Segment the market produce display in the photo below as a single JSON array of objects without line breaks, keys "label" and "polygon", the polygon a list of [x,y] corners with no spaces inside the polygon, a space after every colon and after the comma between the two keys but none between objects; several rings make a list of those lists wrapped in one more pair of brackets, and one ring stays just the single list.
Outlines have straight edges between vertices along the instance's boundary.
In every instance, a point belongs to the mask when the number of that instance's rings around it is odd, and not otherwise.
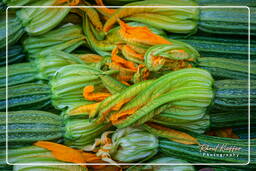
[{"label": "market produce display", "polygon": [[[250,0],[132,0],[1,0],[0,6],[0,170],[29,171],[45,170],[82,171],[92,170],[105,171],[175,171],[239,171],[256,169],[256,119],[254,114],[256,106],[256,44],[255,40],[256,30],[256,0]],[[250,31],[248,31],[248,8],[222,8],[229,5],[238,6],[248,6],[250,10]],[[6,8],[10,6],[27,6],[27,8]],[[249,32],[251,37],[250,47],[248,43]],[[218,8],[210,6],[222,6]]]}]

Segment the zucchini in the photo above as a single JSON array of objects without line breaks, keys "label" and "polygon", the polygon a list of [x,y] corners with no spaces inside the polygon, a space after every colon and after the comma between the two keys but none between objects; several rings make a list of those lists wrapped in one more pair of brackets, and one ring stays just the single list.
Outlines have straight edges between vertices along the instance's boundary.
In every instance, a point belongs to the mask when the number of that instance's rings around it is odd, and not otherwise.
[{"label": "zucchini", "polygon": [[[36,69],[33,65],[32,63],[20,63],[16,64],[10,65],[8,67],[8,86],[12,86],[24,83],[32,82],[37,80],[37,73]],[[0,88],[5,87],[6,85],[6,67],[4,66],[0,68]]]},{"label": "zucchini", "polygon": [[18,145],[24,144],[28,145],[40,140],[56,140],[61,138],[64,134],[64,127],[62,117],[58,115],[48,112],[36,110],[25,110],[21,111],[16,111],[8,112],[8,118],[6,118],[6,112],[0,112],[0,144],[5,145],[6,140],[5,135],[6,137],[6,119],[8,119],[8,142],[11,145],[19,144]]},{"label": "zucchini", "polygon": [[255,7],[256,5],[256,1],[254,0],[194,0],[200,5],[213,5],[220,6],[218,5],[227,6],[231,6],[229,5],[236,6],[244,6]]},{"label": "zucchini", "polygon": [[[190,36],[184,37],[185,36],[175,35],[169,36],[169,38],[179,40],[189,44],[195,48],[203,57],[218,57],[230,59],[241,59],[248,60],[248,39],[237,38],[223,37],[218,37],[214,36],[197,34],[197,35]],[[255,62],[256,52],[256,41],[252,39],[251,42],[250,50],[251,60]]]},{"label": "zucchini", "polygon": [[[248,112],[233,112],[227,111],[229,112],[215,113],[211,113],[210,116],[210,124],[211,128],[215,128],[232,127],[237,127],[244,126],[248,125],[248,121],[249,115],[248,117]],[[256,124],[256,117],[253,115],[251,115],[251,124]]]},{"label": "zucchini", "polygon": [[8,16],[8,34],[7,36],[6,33],[6,24],[5,13],[4,15],[0,15],[0,49],[4,49],[6,45],[6,39],[8,35],[8,44],[8,45],[12,45],[16,43],[22,36],[24,33],[25,32],[21,22],[15,15],[16,14],[10,13]]},{"label": "zucchini", "polygon": [[[47,84],[39,83],[25,83],[27,84],[22,84],[14,86],[8,87],[8,110],[15,110],[36,109],[42,109],[48,107],[49,104],[50,106],[51,100],[51,93],[50,88]],[[6,88],[1,88],[0,91],[0,111],[2,111],[6,110]]]},{"label": "zucchini", "polygon": [[[248,92],[249,94],[248,87],[248,80],[222,80],[218,81],[215,81],[215,93],[214,104],[211,109],[213,111],[217,110],[222,111],[247,111],[248,109]],[[256,108],[256,88],[255,81],[251,81],[250,103],[252,108]]]},{"label": "zucchini", "polygon": [[[207,57],[203,58],[199,58],[198,61],[197,67],[199,67],[208,70],[215,79],[232,79],[241,80],[243,79],[248,80],[248,69],[249,71],[248,61],[242,60],[233,59],[219,58],[210,57]],[[256,79],[256,64],[254,63],[253,62],[250,66],[251,69],[250,72],[251,79]]]},{"label": "zucchini", "polygon": [[[232,165],[234,167],[255,170],[256,166],[256,140],[251,140],[251,148],[250,146],[251,154],[251,160],[250,165],[246,165],[248,161],[248,140],[244,140],[227,138],[223,138],[203,135],[195,134],[190,134],[196,138],[200,145],[187,145],[175,142],[165,139],[160,139],[159,144],[161,152],[168,156],[173,157],[181,157],[189,162],[194,163],[240,163],[245,165]],[[232,152],[227,150],[223,150],[222,146],[228,148],[237,148]],[[213,149],[207,148],[209,149],[203,148],[207,146]],[[220,156],[222,153],[222,157]]]},{"label": "zucchini", "polygon": [[[200,20],[198,24],[198,29],[204,32],[218,34],[239,35],[248,35],[249,28],[248,25],[249,11],[246,7],[244,8],[201,8],[200,16]],[[250,27],[250,31],[251,35],[256,35],[256,18],[255,16],[256,12],[256,8],[252,7],[250,9],[251,18]]]},{"label": "zucchini", "polygon": [[[25,54],[23,53],[23,49],[21,45],[13,45],[15,46],[10,46],[8,49],[8,64],[11,64],[20,62],[24,60],[25,58]],[[0,49],[0,66],[5,66],[6,64],[6,49],[2,49],[1,51]]]}]

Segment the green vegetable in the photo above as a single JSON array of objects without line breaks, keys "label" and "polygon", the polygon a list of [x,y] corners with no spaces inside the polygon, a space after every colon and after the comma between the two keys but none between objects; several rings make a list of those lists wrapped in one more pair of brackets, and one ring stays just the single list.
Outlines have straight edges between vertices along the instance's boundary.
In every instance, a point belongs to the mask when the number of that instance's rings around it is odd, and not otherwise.
[{"label": "green vegetable", "polygon": [[[38,73],[36,70],[36,69],[32,63],[17,63],[19,64],[8,65],[8,86],[12,86],[24,83],[32,82],[38,79],[37,78]],[[0,86],[1,88],[6,86],[6,66],[4,66],[0,68]]]},{"label": "green vegetable", "polygon": [[[149,171],[147,170],[154,171],[189,171],[195,171],[195,168],[191,165],[183,165],[185,166],[179,165],[148,165],[144,166],[133,166],[126,171]],[[159,157],[157,158],[149,161],[146,163],[163,164],[173,164],[177,163],[182,164],[189,164],[188,162],[179,158],[169,157]]]},{"label": "green vegetable", "polygon": [[[216,79],[232,79],[241,80],[243,79],[248,80],[248,74],[249,68],[248,61],[244,60],[232,59],[209,57],[203,57],[205,58],[200,58],[199,57],[197,66],[204,69],[208,70],[213,76]],[[256,79],[256,65],[255,63],[251,63],[251,69],[250,71],[251,79]]]},{"label": "green vegetable", "polygon": [[[17,11],[17,15],[22,22],[23,26],[24,26],[27,33],[32,36],[36,36],[44,34],[51,30],[59,24],[69,12],[71,8],[23,8]],[[38,1],[30,5],[35,6],[51,6],[55,4],[56,0],[47,0],[43,1]]]},{"label": "green vegetable", "polygon": [[[251,140],[251,158],[250,165],[246,165],[247,161],[248,163],[248,140],[233,139],[229,138],[223,138],[204,135],[194,134],[192,135],[199,141],[200,145],[186,145],[167,140],[168,139],[160,139],[159,146],[160,144],[160,151],[166,155],[172,157],[181,157],[186,160],[192,163],[236,163],[245,164],[245,165],[233,165],[232,168],[251,169],[256,168],[256,163],[255,159],[256,155],[255,150],[256,152],[256,144],[255,140]],[[234,150],[230,152],[227,148],[231,148]]]},{"label": "green vegetable", "polygon": [[82,33],[82,29],[77,25],[67,25],[53,30],[45,34],[39,36],[33,37],[28,37],[23,43],[25,51],[28,53],[30,58],[37,58],[38,54],[36,53],[39,53],[43,51],[60,50],[67,52],[71,52],[78,47],[86,43],[84,42],[85,37]]},{"label": "green vegetable", "polygon": [[36,109],[42,109],[50,106],[51,100],[51,95],[50,88],[47,84],[39,83],[26,83],[24,84],[17,85],[9,87],[8,88],[8,99],[6,99],[6,88],[1,88],[0,91],[0,111],[5,111],[6,107],[6,100],[8,100],[8,110],[15,110]]},{"label": "green vegetable", "polygon": [[21,21],[17,18],[13,12],[9,12],[8,15],[8,36],[6,34],[6,18],[5,13],[0,16],[0,48],[1,50],[5,48],[6,46],[6,38],[8,37],[8,44],[9,46],[14,44],[21,38],[25,31],[24,30]]},{"label": "green vegetable", "polygon": [[96,138],[100,137],[101,134],[105,131],[109,129],[111,125],[110,124],[102,123],[104,124],[99,124],[95,121],[87,119],[77,118],[69,118],[65,123],[65,127],[66,131],[64,137],[64,144],[71,147],[79,148],[83,148],[83,147],[92,143],[93,143]]},{"label": "green vegetable", "polygon": [[63,136],[64,132],[63,122],[61,117],[55,114],[48,112],[36,110],[23,110],[19,111],[14,111],[8,112],[7,119],[5,112],[0,112],[0,144],[5,147],[6,137],[5,139],[6,129],[6,119],[8,120],[8,142],[11,146],[16,144],[21,145],[28,145],[40,140],[58,140]]},{"label": "green vegetable", "polygon": [[[23,49],[21,45],[15,45],[8,47],[8,65],[11,64],[20,62],[24,61],[25,54],[23,53]],[[0,49],[0,66],[6,66],[6,49],[2,49],[1,51]]]},{"label": "green vegetable", "polygon": [[[183,37],[185,36],[176,35],[172,35],[168,37],[171,39],[176,39],[189,44],[199,51],[200,55],[203,57],[217,57],[229,59],[240,59],[247,60],[248,58],[248,39],[227,37],[214,37],[209,35],[207,36],[199,34],[191,36],[189,36]],[[256,56],[256,42],[252,39],[251,38],[250,52],[251,56],[251,60],[253,61]]]},{"label": "green vegetable", "polygon": [[[26,163],[29,165],[15,165],[12,170],[18,171],[22,171],[26,170],[37,171],[39,170],[50,171],[54,170],[59,171],[71,171],[69,170],[76,171],[87,171],[86,168],[76,165],[65,165],[65,162],[59,161],[55,159],[51,152],[43,148],[35,146],[27,146],[29,147],[25,147],[16,149],[9,149],[8,152],[8,159],[9,163],[14,164],[19,164]],[[3,151],[0,156],[0,163],[1,165],[5,164],[5,156]],[[46,163],[48,163],[53,163],[50,165]],[[53,164],[58,164],[56,165]]]},{"label": "green vegetable", "polygon": [[[248,80],[221,80],[215,82],[215,90],[216,88],[215,95],[213,109],[211,110],[228,111],[247,111],[248,109]],[[250,103],[252,108],[256,106],[256,100],[255,102],[256,96],[255,82],[253,79],[251,82],[251,90]]]},{"label": "green vegetable", "polygon": [[37,1],[35,0],[3,0],[3,2],[7,4],[9,6],[21,6],[26,5],[32,2]]},{"label": "green vegetable", "polygon": [[142,129],[138,128],[127,127],[127,128],[120,129],[116,130],[114,134],[112,136],[112,145],[110,154],[113,159],[120,162],[133,162],[138,161],[145,160],[150,158],[156,154],[158,150],[158,139],[153,135],[149,133]]},{"label": "green vegetable", "polygon": [[[202,8],[200,12],[200,21],[198,25],[198,29],[203,31],[205,32],[219,34],[240,35],[248,35],[248,26],[249,16],[248,9],[246,8]],[[256,17],[254,17],[255,11],[256,13],[256,8],[250,8],[250,9],[252,17],[251,18],[250,29],[251,35],[256,35]]]}]

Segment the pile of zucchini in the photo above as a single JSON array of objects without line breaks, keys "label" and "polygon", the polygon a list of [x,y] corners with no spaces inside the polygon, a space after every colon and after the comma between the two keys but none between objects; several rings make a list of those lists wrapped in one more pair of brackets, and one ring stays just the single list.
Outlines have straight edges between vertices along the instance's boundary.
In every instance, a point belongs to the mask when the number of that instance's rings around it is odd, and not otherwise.
[{"label": "pile of zucchini", "polygon": [[[239,171],[256,169],[256,116],[256,44],[256,1],[252,0],[221,0],[161,0],[94,0],[87,1],[77,0],[2,0],[0,6],[0,170],[30,171],[45,170],[83,171],[88,170],[166,171],[170,170],[189,171]],[[43,6],[78,6],[75,8],[48,8]],[[28,6],[27,8],[13,8],[9,6]],[[29,6],[41,6],[43,8],[29,8]],[[248,17],[250,17],[250,30],[248,30]],[[228,5],[239,6],[231,8],[223,7]],[[109,8],[115,5],[120,5],[120,8]],[[86,6],[102,6],[99,8]]]}]

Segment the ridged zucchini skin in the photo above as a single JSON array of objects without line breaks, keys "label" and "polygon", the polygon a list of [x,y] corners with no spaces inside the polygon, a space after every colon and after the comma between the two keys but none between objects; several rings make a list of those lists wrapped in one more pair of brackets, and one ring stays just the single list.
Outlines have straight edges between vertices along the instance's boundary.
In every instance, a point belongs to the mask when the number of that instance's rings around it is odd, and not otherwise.
[{"label": "ridged zucchini skin", "polygon": [[[208,70],[211,74],[216,80],[221,79],[225,79],[248,80],[248,74],[249,68],[248,61],[246,60],[228,59],[224,58],[206,57],[201,57],[203,58],[199,58],[198,61],[197,67],[199,67]],[[251,63],[250,68],[251,68],[250,73],[250,78],[256,80],[256,64]]]},{"label": "ridged zucchini skin", "polygon": [[[51,95],[50,88],[47,84],[39,83],[25,83],[27,84],[22,84],[9,87],[8,88],[8,110],[15,110],[36,109],[41,109],[45,108],[50,105],[51,101]],[[0,111],[5,111],[6,109],[6,88],[1,88],[0,91]]]},{"label": "ridged zucchini skin", "polygon": [[[246,8],[202,8],[200,12],[200,20],[198,24],[198,29],[205,32],[210,33],[218,34],[239,35],[248,35],[248,29],[249,31],[248,24],[249,16],[248,9]],[[255,16],[256,12],[256,8],[252,7],[251,6],[250,11],[251,15],[250,30],[251,35],[256,35],[256,18]]]},{"label": "ridged zucchini skin", "polygon": [[[14,144],[24,144],[28,145],[40,140],[47,140],[47,141],[60,139],[64,134],[64,126],[63,121],[61,116],[48,112],[36,110],[23,110],[21,111],[12,111],[7,113],[8,117],[8,143],[13,145]],[[6,112],[0,112],[0,144],[5,146],[6,126]]]},{"label": "ridged zucchini skin", "polygon": [[200,5],[216,5],[220,6],[218,5],[228,6],[232,5],[233,6],[247,6],[252,7],[256,6],[256,1],[254,0],[194,0]]},{"label": "ridged zucchini skin", "polygon": [[5,14],[4,12],[1,16],[0,14],[0,49],[4,49],[6,46],[6,37],[8,36],[8,44],[9,46],[15,44],[22,36],[25,32],[21,22],[15,15],[16,14],[12,14],[8,15],[8,34],[7,36],[6,33],[6,23]]},{"label": "ridged zucchini skin", "polygon": [[[224,112],[220,113],[216,112],[217,113],[210,113],[210,127],[213,128],[234,127],[237,127],[249,125],[248,124],[249,115],[248,112],[238,112],[232,111],[234,112],[227,111],[229,112]],[[250,118],[251,118],[251,124],[256,124],[256,117],[252,114]]]},{"label": "ridged zucchini skin", "polygon": [[[197,34],[192,36],[186,37],[178,35],[173,35],[168,37],[171,38],[179,40],[189,44],[195,48],[200,53],[202,57],[217,57],[231,59],[241,59],[248,60],[248,39],[224,37],[219,37],[208,35]],[[252,39],[251,42],[250,50],[251,60],[255,62],[256,54],[256,41]]]},{"label": "ridged zucchini skin", "polygon": [[[33,65],[32,63],[19,63],[17,64],[9,65],[8,68],[8,86],[12,86],[25,83],[32,82],[37,80],[37,75],[38,73],[36,69]],[[5,87],[6,87],[6,66],[2,66],[0,69],[0,88]]]},{"label": "ridged zucchini skin", "polygon": [[[211,109],[209,110],[216,111],[214,110],[225,111],[247,111],[248,109],[248,92],[249,94],[248,87],[248,80],[218,80],[220,81],[215,81],[214,88],[215,86],[215,95],[213,105]],[[254,80],[251,81],[250,103],[252,109],[256,107],[256,85]]]},{"label": "ridged zucchini skin", "polygon": [[[24,60],[25,60],[25,54],[23,53],[23,49],[21,45],[14,45],[9,47],[8,48],[8,64],[11,64],[20,62]],[[0,66],[5,66],[6,64],[6,49],[2,49],[1,51],[0,49]]]},{"label": "ridged zucchini skin", "polygon": [[[200,145],[187,145],[175,142],[165,139],[160,139],[159,144],[160,148],[160,152],[161,152],[168,156],[173,157],[177,156],[192,163],[241,163],[246,164],[248,161],[248,140],[244,140],[227,138],[223,138],[211,136],[195,134],[190,134],[196,138]],[[252,170],[256,168],[256,140],[251,140],[251,148],[250,146],[251,154],[251,160],[250,165],[234,165],[231,167]],[[223,144],[227,147],[231,148],[233,147],[242,148],[232,152],[220,150]],[[203,145],[215,148],[217,147],[216,151],[209,149],[204,151]],[[235,154],[235,156],[216,156],[216,154],[227,154],[225,155]],[[206,155],[210,153],[212,155]]]}]

